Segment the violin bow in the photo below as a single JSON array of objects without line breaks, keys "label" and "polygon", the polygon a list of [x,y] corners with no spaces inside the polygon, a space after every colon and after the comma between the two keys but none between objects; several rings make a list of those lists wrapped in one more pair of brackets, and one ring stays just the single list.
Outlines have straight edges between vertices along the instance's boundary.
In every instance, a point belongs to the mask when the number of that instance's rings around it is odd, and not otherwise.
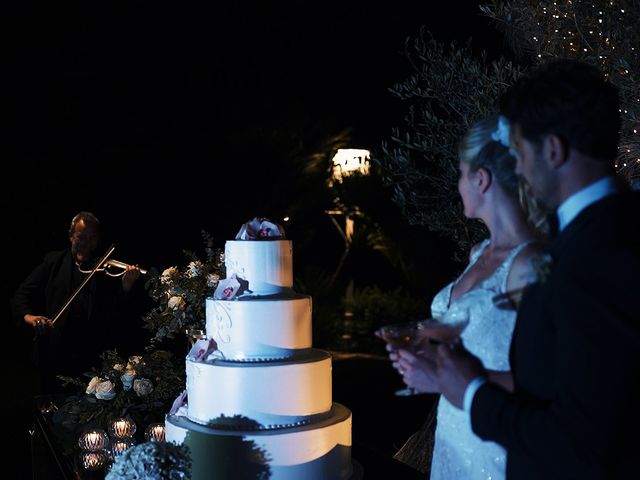
[{"label": "violin bow", "polygon": [[52,320],[52,326],[56,322],[69,306],[78,294],[82,289],[88,282],[99,268],[103,266],[105,262],[113,252],[115,250],[115,246],[116,245],[112,244],[104,255],[96,264],[89,274],[85,278],[57,313]]}]

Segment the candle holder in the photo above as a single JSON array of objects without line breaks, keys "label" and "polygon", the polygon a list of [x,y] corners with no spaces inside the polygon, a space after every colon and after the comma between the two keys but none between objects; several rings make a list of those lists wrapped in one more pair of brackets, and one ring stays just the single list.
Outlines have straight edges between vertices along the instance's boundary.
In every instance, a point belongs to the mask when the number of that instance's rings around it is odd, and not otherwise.
[{"label": "candle holder", "polygon": [[129,436],[124,438],[117,438],[112,442],[111,451],[114,458],[121,454],[129,448],[135,445],[135,440]]},{"label": "candle holder", "polygon": [[99,470],[105,467],[109,462],[109,454],[104,450],[99,451],[86,451],[81,453],[80,456],[82,467],[86,470]]},{"label": "candle holder", "polygon": [[149,424],[145,431],[144,436],[146,441],[153,442],[161,442],[165,441],[165,427],[164,423],[161,422]]},{"label": "candle holder", "polygon": [[122,438],[131,437],[135,434],[136,430],[136,426],[134,422],[129,418],[116,418],[110,422],[109,427],[109,432],[112,437],[118,438]]},{"label": "candle holder", "polygon": [[82,450],[87,451],[94,452],[98,451],[103,450],[109,445],[109,438],[107,434],[104,430],[100,429],[95,429],[93,430],[87,431],[81,434],[78,441],[79,446]]}]

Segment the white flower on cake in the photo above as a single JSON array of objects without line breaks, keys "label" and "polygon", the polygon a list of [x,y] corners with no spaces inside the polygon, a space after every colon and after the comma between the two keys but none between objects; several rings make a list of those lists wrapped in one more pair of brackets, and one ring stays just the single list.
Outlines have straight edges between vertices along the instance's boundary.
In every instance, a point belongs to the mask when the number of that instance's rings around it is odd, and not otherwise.
[{"label": "white flower on cake", "polygon": [[214,359],[219,359],[224,357],[218,350],[216,341],[211,338],[209,339],[203,339],[196,341],[187,356],[187,357],[196,361],[206,361]]},{"label": "white flower on cake", "polygon": [[213,297],[214,299],[225,300],[230,300],[240,296],[248,289],[248,282],[234,275],[233,276],[219,281],[217,287],[214,292]]},{"label": "white flower on cake", "polygon": [[235,238],[237,240],[256,240],[267,239],[271,240],[278,239],[285,239],[285,231],[281,225],[274,223],[265,218],[257,217],[242,225]]},{"label": "white flower on cake", "polygon": [[183,390],[181,394],[175,399],[169,412],[169,415],[175,415],[180,411],[185,409],[187,404],[187,391]]}]

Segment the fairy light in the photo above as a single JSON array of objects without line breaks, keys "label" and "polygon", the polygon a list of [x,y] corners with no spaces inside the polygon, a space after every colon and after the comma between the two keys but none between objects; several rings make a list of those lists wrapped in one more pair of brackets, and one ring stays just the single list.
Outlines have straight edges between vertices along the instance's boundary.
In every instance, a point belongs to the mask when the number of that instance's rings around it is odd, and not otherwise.
[{"label": "fairy light", "polygon": [[[627,3],[611,1],[605,3],[566,1],[555,0],[535,8],[536,13],[531,23],[535,30],[529,38],[536,50],[535,55],[539,61],[549,57],[564,55],[593,62],[601,68],[605,79],[614,83],[625,82],[619,86],[624,93],[631,90],[631,94],[620,107],[619,113],[623,119],[623,131],[621,135],[621,145],[617,150],[620,157],[615,166],[620,169],[637,169],[640,162],[640,149],[639,145],[640,123],[634,120],[640,117],[640,99],[638,83],[640,72],[636,69],[634,60],[639,50],[636,40],[625,33],[631,28],[631,19],[637,17],[637,8],[634,3],[627,18]],[[625,54],[632,58],[625,58]]]}]

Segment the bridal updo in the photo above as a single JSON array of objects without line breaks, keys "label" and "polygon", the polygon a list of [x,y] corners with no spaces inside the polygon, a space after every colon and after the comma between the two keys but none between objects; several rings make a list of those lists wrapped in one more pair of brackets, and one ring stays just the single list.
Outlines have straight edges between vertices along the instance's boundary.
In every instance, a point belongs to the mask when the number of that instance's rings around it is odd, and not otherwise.
[{"label": "bridal updo", "polygon": [[516,159],[510,152],[508,145],[508,124],[501,122],[499,115],[493,115],[477,122],[469,130],[460,142],[458,154],[460,161],[468,165],[471,172],[475,172],[482,168],[488,170],[504,191],[515,197],[519,197],[519,180],[515,172]]}]

